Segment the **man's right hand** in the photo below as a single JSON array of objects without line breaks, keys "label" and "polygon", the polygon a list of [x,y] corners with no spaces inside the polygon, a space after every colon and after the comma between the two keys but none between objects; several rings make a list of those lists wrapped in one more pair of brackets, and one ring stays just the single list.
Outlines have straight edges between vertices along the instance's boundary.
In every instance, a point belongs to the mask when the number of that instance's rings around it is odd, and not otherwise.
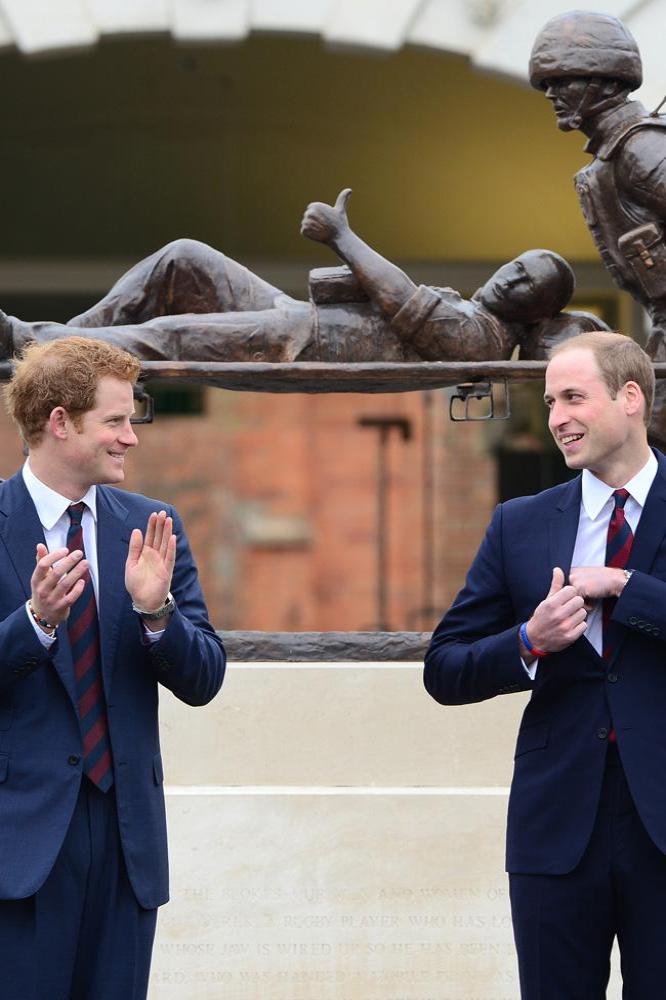
[{"label": "man's right hand", "polygon": [[80,549],[69,553],[66,547],[50,553],[44,543],[38,543],[36,547],[36,567],[31,578],[31,604],[36,615],[55,626],[66,620],[73,604],[82,593],[85,585],[84,577],[89,566]]},{"label": "man's right hand", "polygon": [[587,615],[583,599],[574,586],[564,584],[564,574],[561,568],[554,567],[550,589],[546,597],[537,607],[527,624],[527,634],[531,644],[538,649],[548,652],[557,652],[569,646],[585,633]]},{"label": "man's right hand", "polygon": [[301,226],[301,233],[312,240],[326,244],[333,244],[341,233],[349,229],[346,208],[351,192],[349,187],[341,191],[337,198],[334,206],[319,202],[309,204],[304,214]]}]

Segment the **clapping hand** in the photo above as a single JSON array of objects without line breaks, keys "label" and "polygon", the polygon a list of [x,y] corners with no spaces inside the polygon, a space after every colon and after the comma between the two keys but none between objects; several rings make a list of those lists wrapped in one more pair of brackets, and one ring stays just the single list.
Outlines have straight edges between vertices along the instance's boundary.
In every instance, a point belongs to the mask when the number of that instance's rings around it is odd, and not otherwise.
[{"label": "clapping hand", "polygon": [[173,522],[163,509],[158,513],[152,513],[149,517],[144,538],[139,528],[132,530],[125,570],[125,584],[135,606],[149,612],[160,608],[165,601],[170,589],[176,554],[176,537],[173,533]]}]

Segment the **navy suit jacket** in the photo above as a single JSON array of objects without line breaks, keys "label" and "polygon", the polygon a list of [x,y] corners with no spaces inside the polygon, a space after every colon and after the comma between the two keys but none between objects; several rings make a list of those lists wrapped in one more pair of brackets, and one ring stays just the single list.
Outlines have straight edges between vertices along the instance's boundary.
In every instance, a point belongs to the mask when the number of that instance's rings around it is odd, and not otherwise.
[{"label": "navy suit jacket", "polygon": [[[114,762],[115,787],[121,840],[129,877],[139,903],[149,909],[168,899],[168,873],[163,778],[158,729],[158,681],[191,706],[208,703],[218,691],[223,679],[226,658],[221,642],[210,625],[189,546],[177,513],[169,505],[102,485],[97,490],[97,531],[101,657]],[[0,899],[19,899],[35,893],[47,878],[67,832],[82,780],[82,743],[76,705],[73,666],[65,625],[59,626],[57,640],[48,652],[40,642],[24,608],[35,563],[35,545],[45,538],[34,506],[20,472],[0,486]],[[145,529],[150,512],[164,509],[173,517],[178,541],[172,590],[177,606],[161,639],[149,645],[124,585],[124,569],[132,528]]]},{"label": "navy suit jacket", "polygon": [[532,690],[518,734],[508,814],[507,870],[516,873],[562,874],[571,871],[580,860],[591,835],[602,783],[609,730],[615,727],[620,755],[635,804],[651,839],[666,854],[666,458],[657,452],[658,470],[644,507],[627,566],[635,570],[617,602],[613,615],[617,635],[613,658],[607,665],[583,636],[568,648],[539,661],[535,682],[530,681],[518,653],[518,629],[549,591],[554,565],[569,573],[579,520],[581,496],[581,477],[532,497],[518,498],[498,506],[463,588],[434,633],[426,658],[424,680],[428,692],[443,705],[466,704],[521,690]]}]

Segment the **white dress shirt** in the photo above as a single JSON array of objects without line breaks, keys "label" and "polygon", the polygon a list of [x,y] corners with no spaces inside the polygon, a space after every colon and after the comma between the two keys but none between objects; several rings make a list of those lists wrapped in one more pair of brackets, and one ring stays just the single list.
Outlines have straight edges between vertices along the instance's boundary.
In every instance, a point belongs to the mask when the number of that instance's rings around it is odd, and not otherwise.
[{"label": "white dress shirt", "polygon": [[[578,529],[571,564],[572,568],[579,567],[605,566],[608,526],[614,506],[613,494],[616,488],[609,486],[585,468],[582,473],[582,493]],[[647,496],[658,469],[657,459],[651,450],[649,459],[638,473],[623,486],[629,493],[624,509],[626,520],[635,535]],[[602,652],[602,601],[597,601],[588,615],[585,636],[600,656]],[[523,662],[528,673],[533,680],[538,666],[538,660],[528,666]]]},{"label": "white dress shirt", "polygon": [[[48,550],[52,552],[59,548],[66,548],[70,521],[68,509],[75,502],[61,495],[43,483],[35,476],[27,459],[23,467],[22,473],[25,484],[36,508],[44,533],[45,540]],[[82,517],[83,544],[95,595],[97,605],[99,609],[99,578],[96,531],[97,527],[96,486],[92,485],[80,499],[86,505]],[[42,644],[48,649],[55,640],[55,636],[49,636],[39,627],[30,613],[26,601],[26,612]],[[151,631],[144,626],[144,633],[149,641],[154,642],[162,636],[163,630]]]}]

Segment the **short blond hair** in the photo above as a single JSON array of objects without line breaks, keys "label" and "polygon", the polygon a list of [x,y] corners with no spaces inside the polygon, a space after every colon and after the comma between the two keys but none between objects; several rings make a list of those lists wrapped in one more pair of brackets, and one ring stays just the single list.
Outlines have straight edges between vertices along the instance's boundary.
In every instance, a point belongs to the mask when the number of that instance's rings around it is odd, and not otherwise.
[{"label": "short blond hair", "polygon": [[592,352],[610,396],[614,399],[621,388],[630,380],[638,384],[644,397],[645,403],[643,419],[648,426],[652,413],[655,391],[655,378],[653,362],[644,350],[631,338],[618,332],[602,331],[590,331],[569,339],[556,347],[551,354],[551,359],[565,351],[576,349],[587,349]]},{"label": "short blond hair", "polygon": [[19,427],[22,437],[30,447],[40,443],[50,414],[55,407],[62,406],[77,423],[86,412],[94,408],[98,383],[105,375],[134,384],[140,372],[139,360],[127,352],[92,338],[73,336],[42,343],[33,342],[28,344],[15,364],[14,373],[5,391],[6,404],[10,415]]}]

